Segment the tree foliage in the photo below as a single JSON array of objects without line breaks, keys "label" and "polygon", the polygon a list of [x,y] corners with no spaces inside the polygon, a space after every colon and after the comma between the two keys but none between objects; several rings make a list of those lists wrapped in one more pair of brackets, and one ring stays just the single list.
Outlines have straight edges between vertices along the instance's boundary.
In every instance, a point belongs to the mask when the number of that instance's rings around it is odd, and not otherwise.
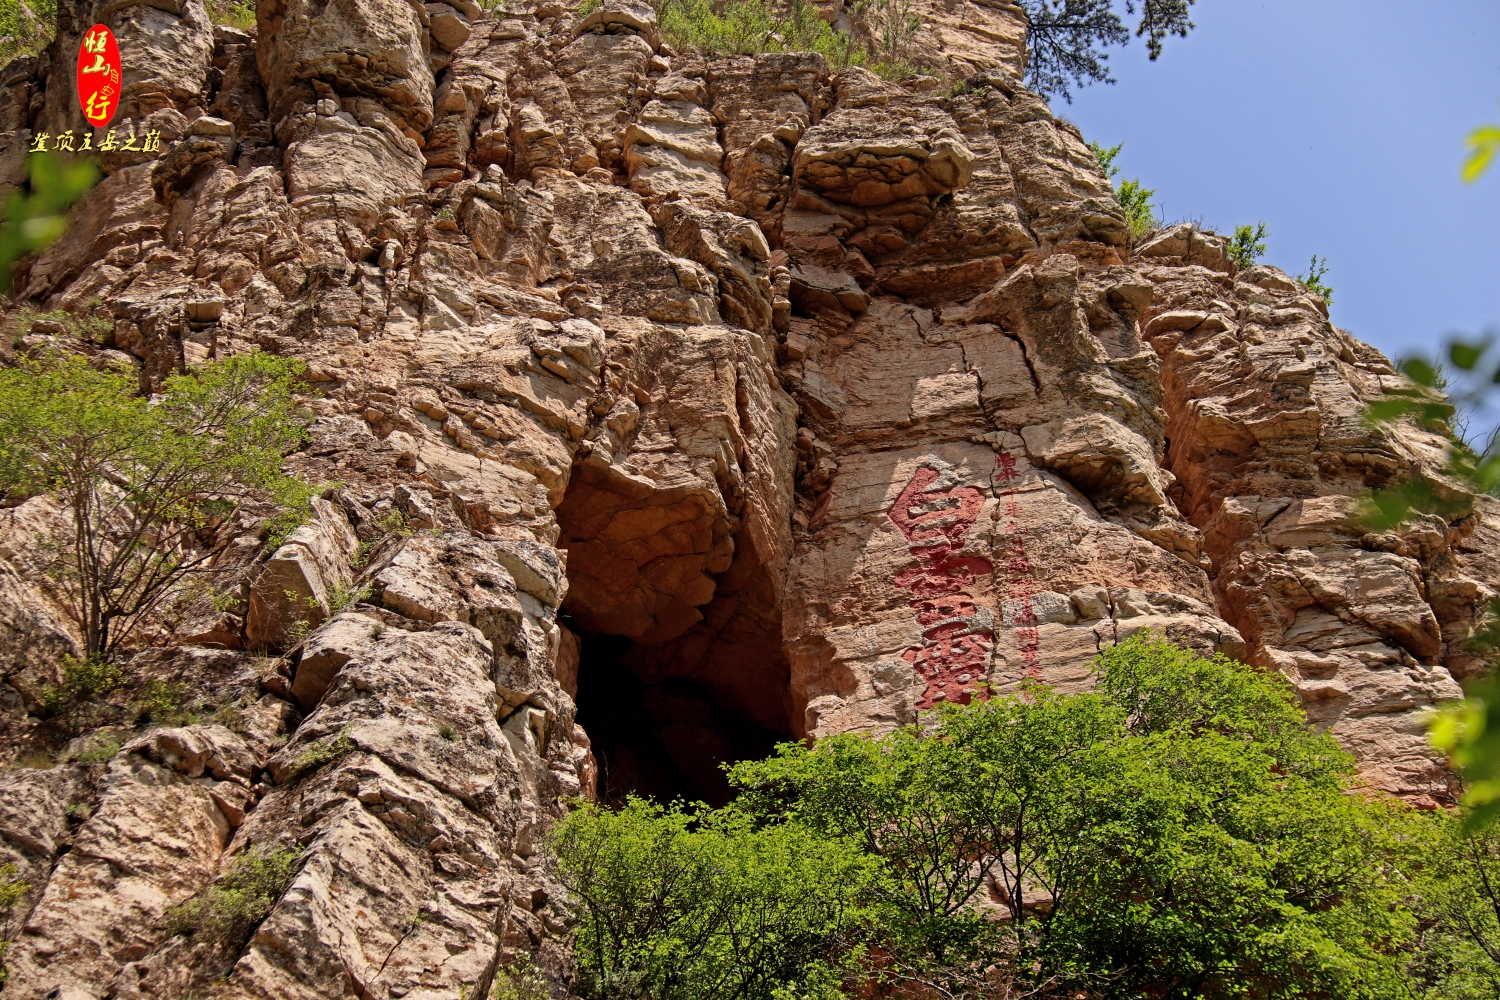
[{"label": "tree foliage", "polygon": [[1420,944],[1410,968],[1419,995],[1434,1000],[1487,1000],[1500,995],[1500,832],[1493,828],[1465,831],[1461,823],[1451,816],[1410,817],[1403,832],[1409,845],[1404,862],[1411,874],[1416,911],[1421,920]]},{"label": "tree foliage", "polygon": [[[942,708],[925,728],[827,737],[813,747],[786,743],[767,761],[739,763],[730,772],[740,798],[724,811],[665,810],[636,801],[615,815],[587,805],[564,821],[556,846],[558,865],[580,909],[578,940],[590,996],[709,997],[787,994],[749,982],[795,991],[851,973],[848,962],[866,954],[863,990],[880,983],[955,1000],[1027,995],[1206,998],[1403,996],[1403,971],[1416,935],[1391,809],[1346,794],[1352,763],[1330,737],[1310,731],[1294,694],[1281,678],[1217,657],[1209,660],[1154,638],[1137,636],[1100,655],[1096,691],[1065,695],[1034,684],[1018,694]],[[744,899],[772,900],[799,883],[801,911],[756,923],[808,946],[778,949],[819,958],[751,979],[767,962],[714,946]],[[747,864],[773,837],[786,857]],[[851,956],[840,970],[829,947]],[[756,912],[781,912],[761,901]]]},{"label": "tree foliage", "polygon": [[303,423],[295,414],[294,389],[301,363],[256,352],[216,361],[198,371],[170,376],[159,398],[139,398],[134,379],[94,368],[80,358],[56,355],[0,372],[0,488],[9,498],[52,493],[70,514],[71,534],[45,540],[56,552],[55,575],[83,634],[87,658],[110,654],[181,579],[208,568],[233,539],[232,523],[242,503],[251,496],[285,496],[294,484],[279,471],[283,456],[305,438]]},{"label": "tree foliage", "polygon": [[1245,225],[1237,225],[1226,249],[1230,257],[1242,268],[1250,267],[1266,253],[1266,242],[1270,234],[1264,222],[1257,222],[1255,226]]},{"label": "tree foliage", "polygon": [[[1071,103],[1071,87],[1099,82],[1114,83],[1108,72],[1108,55],[1103,48],[1128,45],[1130,32],[1111,0],[1019,0],[1028,18],[1028,43],[1027,86],[1045,97],[1060,97]],[[1150,59],[1154,61],[1161,55],[1164,40],[1170,35],[1185,37],[1194,26],[1189,17],[1192,0],[1140,0],[1140,18],[1134,35],[1145,38]],[[1134,0],[1126,0],[1126,14],[1134,15],[1138,6]]]},{"label": "tree foliage", "polygon": [[594,1000],[678,1000],[682,998],[767,998],[797,994],[825,995],[838,980],[839,955],[862,916],[861,903],[876,867],[845,842],[820,838],[804,827],[790,824],[759,828],[741,811],[666,808],[632,797],[618,813],[587,804],[567,816],[555,830],[553,845],[561,878],[578,902],[581,918],[574,942],[581,993]]},{"label": "tree foliage", "polygon": [[[1132,239],[1138,241],[1160,224],[1150,199],[1156,194],[1155,189],[1146,189],[1136,178],[1123,181],[1115,188],[1116,199],[1123,209]],[[1123,143],[1107,148],[1097,143],[1090,143],[1089,148],[1095,155],[1106,178],[1112,179],[1119,174],[1120,169],[1115,162],[1123,148]]]}]

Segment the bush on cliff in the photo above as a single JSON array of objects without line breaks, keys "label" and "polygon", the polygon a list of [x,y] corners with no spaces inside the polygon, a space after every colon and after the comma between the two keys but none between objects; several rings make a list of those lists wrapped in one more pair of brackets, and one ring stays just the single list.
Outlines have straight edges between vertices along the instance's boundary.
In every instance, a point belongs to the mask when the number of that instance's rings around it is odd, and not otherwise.
[{"label": "bush on cliff", "polygon": [[0,67],[14,59],[38,53],[50,43],[56,32],[57,12],[56,0],[8,0],[0,5]]},{"label": "bush on cliff", "polygon": [[[771,52],[811,52],[823,55],[832,67],[866,66],[884,77],[899,78],[916,70],[908,60],[921,21],[910,0],[857,0],[848,6],[850,31],[828,24],[817,4],[809,0],[651,0],[663,35],[672,46],[707,56],[750,55]],[[598,6],[597,0],[585,0],[578,10],[581,16]]]},{"label": "bush on cliff", "polygon": [[[1405,849],[1395,810],[1348,795],[1351,760],[1329,737],[1309,730],[1294,694],[1281,678],[1219,657],[1209,660],[1157,639],[1136,636],[1099,656],[1096,691],[1064,695],[1041,686],[943,710],[928,724],[878,736],[847,734],[822,739],[814,748],[785,743],[770,760],[737,764],[730,774],[741,795],[725,812],[662,812],[638,802],[618,816],[590,807],[569,816],[558,844],[560,869],[578,898],[582,954],[596,955],[606,940],[622,982],[661,962],[677,940],[729,936],[719,916],[736,878],[723,863],[755,838],[782,836],[803,844],[803,899],[838,903],[812,950],[819,976],[864,977],[952,998],[1036,995],[1103,997],[1382,997],[1404,995],[1402,968],[1414,940],[1415,917],[1401,901],[1408,884],[1395,863]],[[592,996],[719,997],[756,995],[723,985],[746,979],[738,972],[713,979],[691,975],[667,991],[593,991]],[[691,862],[655,863],[646,847],[623,849],[616,841],[654,845],[690,841],[701,834],[715,839]],[[860,878],[837,874],[807,849],[827,844],[828,856]],[[850,967],[862,953],[875,957],[861,968]],[[720,961],[742,961],[731,948]]]},{"label": "bush on cliff", "polygon": [[181,580],[210,566],[235,538],[234,524],[243,502],[253,496],[285,497],[296,493],[296,481],[279,473],[283,456],[306,437],[293,397],[301,363],[257,352],[216,361],[194,372],[169,376],[161,394],[150,400],[140,397],[136,378],[93,369],[83,358],[54,356],[0,371],[0,490],[9,501],[45,493],[55,496],[69,514],[72,530],[64,536],[42,540],[55,552],[54,574],[84,637],[86,658],[108,656]]},{"label": "bush on cliff", "polygon": [[[1123,211],[1132,240],[1140,241],[1151,231],[1161,225],[1150,199],[1156,194],[1155,189],[1145,189],[1138,178],[1123,181],[1115,188],[1115,196]],[[1123,148],[1123,142],[1110,148],[1093,141],[1089,145],[1107,179],[1113,179],[1121,171],[1114,163]]]}]

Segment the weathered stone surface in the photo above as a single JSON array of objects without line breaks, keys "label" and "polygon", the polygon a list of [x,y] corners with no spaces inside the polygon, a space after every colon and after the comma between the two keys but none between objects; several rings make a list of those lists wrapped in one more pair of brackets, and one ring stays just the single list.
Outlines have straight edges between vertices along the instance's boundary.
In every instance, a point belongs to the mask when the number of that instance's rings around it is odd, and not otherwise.
[{"label": "weathered stone surface", "polygon": [[[286,469],[330,488],[305,526],[268,554],[257,510],[202,590],[177,594],[141,628],[117,711],[157,681],[202,704],[204,722],[132,732],[112,762],[0,773],[0,856],[34,886],[19,908],[6,996],[402,997],[447,1000],[518,950],[559,971],[567,929],[537,847],[568,798],[639,791],[726,798],[721,760],[767,752],[775,740],[902,725],[939,703],[1034,679],[1079,690],[1099,649],[1145,628],[1282,672],[1311,716],[1354,752],[1368,784],[1427,805],[1453,801],[1448,776],[1424,740],[1423,714],[1479,667],[1463,643],[1500,581],[1500,506],[1478,497],[1471,515],[1367,535],[1350,517],[1364,492],[1419,471],[1441,478],[1441,441],[1413,428],[1370,430],[1359,414],[1398,380],[1387,359],[1328,324],[1326,304],[1273,267],[1235,268],[1220,236],[1177,225],[1131,246],[1123,215],[1081,134],[1020,86],[1022,21],[1006,0],[919,0],[921,66],[963,78],[951,89],[928,75],[899,86],[804,53],[706,59],[664,46],[649,3],[607,0],[582,17],[560,5],[486,11],[468,0],[260,0],[255,34],[209,26],[199,0],[103,5],[64,0],[62,51],[100,16],[132,47],[128,119],[164,135],[158,163],[118,156],[72,213],[69,233],[19,271],[17,304],[87,313],[103,298],[114,329],[97,343],[66,343],[63,323],[25,335],[137,374],[148,392],[185,366],[259,347],[306,362],[311,438]],[[61,741],[33,711],[76,642],[36,541],[67,526],[44,498],[0,511],[0,651],[5,760]],[[300,873],[243,949],[230,953],[170,932],[164,913],[226,872],[245,849],[305,846]],[[56,50],[0,79],[0,152],[75,106]],[[18,179],[15,159],[0,161],[0,190]]]},{"label": "weathered stone surface", "polygon": [[329,502],[315,497],[311,502],[313,514],[312,520],[292,533],[261,570],[252,586],[246,623],[246,638],[251,646],[284,645],[301,623],[302,631],[323,621],[332,611],[336,588],[347,588],[353,574],[351,561],[360,544],[344,513]]},{"label": "weathered stone surface", "polygon": [[230,827],[206,788],[132,754],[120,756],[111,765],[97,810],[76,834],[72,848],[57,865],[6,957],[11,976],[6,987],[19,995],[39,997],[58,987],[84,990],[90,996],[116,977],[123,966],[147,955],[165,941],[165,911],[189,898],[210,880]]}]

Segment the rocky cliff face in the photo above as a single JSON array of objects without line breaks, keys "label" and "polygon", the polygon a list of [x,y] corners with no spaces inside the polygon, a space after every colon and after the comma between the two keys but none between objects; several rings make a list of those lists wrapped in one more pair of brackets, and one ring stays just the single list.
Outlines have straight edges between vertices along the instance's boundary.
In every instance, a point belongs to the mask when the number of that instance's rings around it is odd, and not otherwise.
[{"label": "rocky cliff face", "polygon": [[[1144,627],[1280,671],[1357,758],[1370,786],[1428,805],[1452,798],[1446,773],[1425,744],[1421,715],[1473,668],[1460,644],[1499,573],[1495,511],[1365,535],[1349,517],[1360,493],[1441,461],[1435,436],[1365,427],[1361,407],[1399,377],[1380,354],[1329,324],[1324,303],[1271,267],[1236,271],[1220,238],[1179,225],[1135,244],[1083,138],[1018,83],[1023,29],[1013,7],[984,0],[927,3],[924,38],[962,88],[919,77],[898,85],[803,54],[702,60],[664,46],[648,6],[610,0],[582,18],[547,0],[525,14],[446,2],[261,0],[255,36],[211,25],[199,0],[64,1],[58,42],[42,58],[11,64],[0,89],[0,186],[15,186],[32,135],[75,127],[70,72],[79,34],[97,20],[114,28],[127,66],[120,127],[163,132],[162,156],[115,152],[62,239],[24,269],[17,302],[109,318],[103,344],[69,343],[66,323],[35,322],[7,352],[61,344],[137,372],[147,392],[177,367],[257,347],[307,362],[313,441],[290,466],[329,487],[304,526],[272,553],[251,518],[207,590],[183,594],[138,641],[120,707],[154,681],[176,683],[213,718],[131,735],[113,760],[0,771],[0,853],[33,888],[9,916],[6,997],[445,997],[485,984],[501,955],[523,950],[561,968],[562,911],[537,841],[568,797],[641,792],[723,798],[717,761],[764,752],[777,739],[895,726],[983,684],[1084,686],[1095,650]],[[38,699],[77,640],[45,578],[37,543],[58,512],[42,497],[0,513],[0,634],[7,757],[25,761],[61,742]],[[243,947],[172,934],[167,912],[206,888],[252,846],[306,848],[300,875]]]}]

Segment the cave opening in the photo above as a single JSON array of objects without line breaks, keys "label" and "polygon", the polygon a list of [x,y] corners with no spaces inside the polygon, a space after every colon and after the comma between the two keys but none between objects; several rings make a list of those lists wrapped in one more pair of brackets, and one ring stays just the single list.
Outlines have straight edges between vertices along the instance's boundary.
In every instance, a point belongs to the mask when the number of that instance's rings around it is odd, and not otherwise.
[{"label": "cave opening", "polygon": [[[581,631],[575,634],[577,722],[589,736],[598,771],[597,801],[617,808],[632,794],[665,803],[678,799],[722,806],[732,798],[732,790],[721,765],[748,759],[763,759],[772,753],[776,744],[793,737],[782,712],[767,709],[784,700],[786,677],[773,661],[739,665],[751,671],[730,679],[677,674],[663,666],[680,661],[679,650],[645,645],[619,635]],[[746,705],[735,689],[755,688],[763,705]]]}]

